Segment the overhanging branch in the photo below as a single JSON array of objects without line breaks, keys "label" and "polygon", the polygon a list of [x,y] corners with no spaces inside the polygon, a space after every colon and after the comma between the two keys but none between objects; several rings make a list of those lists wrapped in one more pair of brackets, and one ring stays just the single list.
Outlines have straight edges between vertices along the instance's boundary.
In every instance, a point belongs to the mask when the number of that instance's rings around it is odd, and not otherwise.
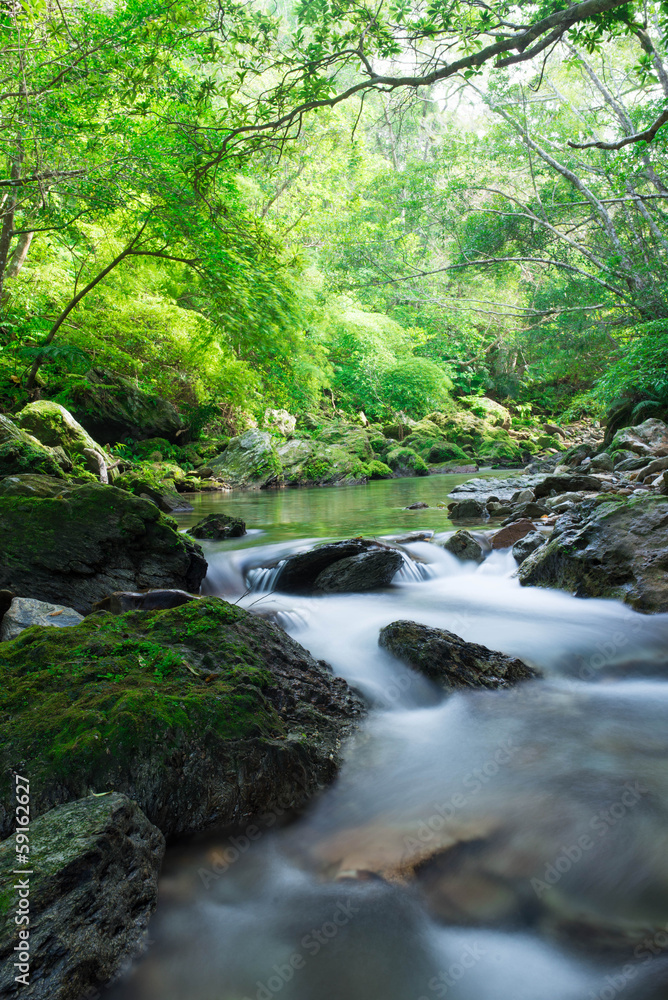
[{"label": "overhanging branch", "polygon": [[592,141],[585,143],[576,143],[568,140],[568,144],[571,148],[578,149],[596,148],[604,150],[618,150],[627,145],[637,143],[642,141],[651,142],[655,137],[660,128],[664,125],[668,123],[668,110],[666,110],[659,117],[649,128],[642,132],[627,136],[615,142]]}]

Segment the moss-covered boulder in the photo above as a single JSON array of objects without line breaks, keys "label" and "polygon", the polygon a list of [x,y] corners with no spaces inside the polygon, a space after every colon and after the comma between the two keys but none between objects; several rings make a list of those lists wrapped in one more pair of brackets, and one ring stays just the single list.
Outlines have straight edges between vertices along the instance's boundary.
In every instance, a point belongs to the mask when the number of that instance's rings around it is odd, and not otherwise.
[{"label": "moss-covered boulder", "polygon": [[517,573],[522,584],[563,589],[582,597],[605,597],[618,598],[641,612],[668,612],[668,496],[648,495],[627,500],[588,501],[560,517],[548,542],[526,558]]},{"label": "moss-covered boulder", "polygon": [[192,505],[180,495],[175,485],[177,480],[184,481],[185,475],[179,467],[169,463],[136,462],[115,480],[115,485],[139,497],[151,500],[161,511],[168,513],[193,510]]},{"label": "moss-covered boulder", "polygon": [[134,382],[102,368],[94,368],[82,379],[68,388],[68,404],[74,417],[96,441],[105,444],[131,439],[138,440],[160,437],[172,443],[184,443],[187,428],[173,404],[153,394],[140,389]]},{"label": "moss-covered boulder", "polygon": [[153,503],[136,497],[116,487],[98,484],[72,485],[46,477],[18,476],[0,480],[0,587],[12,590],[16,595],[70,606],[81,613],[89,612],[93,604],[113,591],[176,587],[196,592],[206,572],[206,562],[198,545],[177,531],[175,523],[163,515]]},{"label": "moss-covered boulder", "polygon": [[391,450],[387,456],[387,465],[399,476],[421,476],[429,474],[429,469],[426,462],[413,449],[405,447],[399,447]]},{"label": "moss-covered boulder", "polygon": [[31,434],[20,427],[4,415],[0,415],[0,477],[27,474],[45,475],[58,478],[64,478],[66,473],[72,471],[72,464],[64,452],[44,445]]},{"label": "moss-covered boulder", "polygon": [[475,414],[493,425],[501,427],[505,430],[509,430],[511,426],[511,415],[509,410],[501,404],[491,398],[484,396],[470,396],[459,398],[458,402]]},{"label": "moss-covered boulder", "polygon": [[186,531],[193,537],[200,539],[220,540],[230,538],[243,537],[246,533],[246,526],[243,520],[224,514],[219,513],[208,515]]},{"label": "moss-covered boulder", "polygon": [[92,615],[74,629],[32,628],[0,647],[0,772],[1,778],[0,835],[8,837],[13,821],[9,768],[30,775],[33,817],[52,807],[90,794],[116,790],[128,795],[165,835],[189,834],[214,826],[240,823],[277,809],[299,808],[316,789],[333,778],[338,767],[340,743],[363,710],[343,681],[276,626],[218,598],[204,598],[171,610]]},{"label": "moss-covered boulder", "polygon": [[[5,998],[37,1000],[80,1000],[85,997],[99,996],[99,988],[107,984],[142,950],[147,924],[157,900],[158,877],[165,847],[163,835],[126,796],[114,793],[100,797],[93,796],[55,808],[30,822],[29,841],[30,852],[29,877],[29,925],[17,925],[14,920],[19,898],[13,887],[23,877],[16,874],[16,845],[14,836],[0,844],[0,993]],[[14,979],[22,970],[15,967],[26,939],[29,930],[29,955],[27,985]]]},{"label": "moss-covered boulder", "polygon": [[225,451],[207,463],[207,467],[214,475],[222,478],[233,487],[261,486],[281,478],[282,467],[270,432],[251,428],[241,435],[231,439]]},{"label": "moss-covered boulder", "polygon": [[[95,458],[96,454],[101,456],[106,465],[112,464],[111,458],[75,419],[67,409],[54,401],[46,400],[38,400],[29,404],[15,416],[15,422],[19,427],[33,435],[44,445],[52,448],[60,447],[76,465],[80,465],[96,475],[99,475],[99,461]],[[110,478],[115,477],[116,473],[112,468]]]}]

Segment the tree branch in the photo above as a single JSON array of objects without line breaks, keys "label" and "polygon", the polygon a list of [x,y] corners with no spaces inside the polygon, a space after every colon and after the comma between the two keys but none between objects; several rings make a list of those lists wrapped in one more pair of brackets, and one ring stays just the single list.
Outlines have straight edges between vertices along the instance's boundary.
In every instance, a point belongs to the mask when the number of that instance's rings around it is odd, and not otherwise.
[{"label": "tree branch", "polygon": [[596,148],[604,150],[618,150],[627,145],[637,143],[642,141],[646,142],[650,142],[654,139],[660,128],[668,122],[668,110],[666,110],[659,117],[649,128],[642,132],[627,136],[615,142],[592,141],[585,143],[576,143],[568,140],[568,146],[575,149],[581,149]]}]

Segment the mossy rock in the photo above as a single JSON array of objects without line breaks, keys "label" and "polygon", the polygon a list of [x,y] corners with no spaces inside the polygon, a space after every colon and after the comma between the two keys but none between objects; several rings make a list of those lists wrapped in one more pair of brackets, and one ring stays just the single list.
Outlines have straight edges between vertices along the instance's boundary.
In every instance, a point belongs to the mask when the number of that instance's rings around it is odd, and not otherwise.
[{"label": "mossy rock", "polygon": [[[100,453],[108,466],[113,460],[76,420],[66,408],[58,403],[48,400],[38,400],[29,404],[17,414],[15,421],[18,426],[33,435],[44,445],[51,448],[60,447],[75,465],[83,468],[97,476],[100,466],[90,452]],[[113,468],[109,474],[112,480],[117,473]]]},{"label": "mossy rock", "polygon": [[464,450],[457,445],[446,441],[432,444],[427,456],[427,461],[431,464],[439,464],[457,459],[461,459],[467,461],[469,457]]},{"label": "mossy rock", "polygon": [[234,487],[261,486],[275,480],[280,482],[282,467],[272,435],[267,431],[250,429],[237,437],[233,438],[224,452],[207,463],[207,468]]},{"label": "mossy rock", "polygon": [[134,382],[102,368],[94,368],[82,379],[68,387],[66,399],[56,400],[67,404],[74,417],[96,441],[106,444],[130,439],[134,441],[158,437],[180,444],[184,442],[187,428],[173,404],[153,394],[140,389]]},{"label": "mossy rock", "polygon": [[56,805],[91,794],[114,790],[127,794],[165,835],[194,833],[212,826],[244,822],[279,805],[298,807],[337,771],[340,742],[363,709],[346,685],[278,627],[220,599],[208,597],[170,610],[91,615],[78,627],[61,630],[33,627],[0,647],[0,716],[4,737],[0,751],[2,795],[0,834],[7,837],[13,826],[10,767],[30,776],[32,816],[37,816]]},{"label": "mossy rock", "polygon": [[114,484],[138,497],[147,498],[157,505],[159,509],[168,514],[180,510],[193,510],[192,506],[180,496],[175,485],[175,481],[184,482],[186,473],[179,467],[170,463],[157,463],[143,462],[136,463],[116,479]]},{"label": "mossy rock", "polygon": [[44,445],[31,434],[18,426],[6,416],[0,414],[0,477],[27,474],[45,475],[58,478],[65,478],[65,474],[72,471],[72,463],[61,449],[55,449]]},{"label": "mossy rock", "polygon": [[365,473],[368,478],[372,480],[376,480],[393,478],[394,475],[392,470],[389,466],[382,462],[377,460],[373,460],[365,466]]},{"label": "mossy rock", "polygon": [[491,398],[484,396],[471,396],[467,397],[460,397],[458,402],[467,408],[477,416],[494,425],[499,426],[506,430],[510,428],[512,418],[509,410],[501,404]]},{"label": "mossy rock", "polygon": [[175,522],[161,514],[154,503],[133,496],[124,490],[95,483],[75,485],[44,477],[16,476],[0,481],[0,588],[10,589],[18,596],[71,606],[81,613],[89,612],[93,604],[116,590],[137,590],[157,588],[178,588],[197,592],[206,571],[206,564],[199,545],[177,531]]},{"label": "mossy rock", "polygon": [[390,451],[387,457],[387,463],[390,468],[400,476],[424,475],[428,475],[429,471],[427,464],[413,449],[400,447]]},{"label": "mossy rock", "polygon": [[243,520],[220,513],[208,515],[195,525],[187,530],[187,534],[199,539],[219,540],[223,539],[241,537],[246,534],[246,526]]}]

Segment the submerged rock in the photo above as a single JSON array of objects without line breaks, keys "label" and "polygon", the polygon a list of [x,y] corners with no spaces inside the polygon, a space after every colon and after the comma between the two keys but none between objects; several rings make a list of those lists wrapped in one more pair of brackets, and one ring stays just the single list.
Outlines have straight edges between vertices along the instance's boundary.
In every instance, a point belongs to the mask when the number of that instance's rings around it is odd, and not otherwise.
[{"label": "submerged rock", "polygon": [[447,691],[469,688],[506,688],[515,683],[537,677],[536,672],[522,661],[491,650],[481,645],[467,642],[448,630],[436,628],[410,621],[397,621],[382,629],[379,638],[380,646],[421,673]]},{"label": "submerged rock", "polygon": [[114,790],[128,795],[166,836],[187,835],[216,826],[239,824],[279,809],[298,808],[337,772],[341,742],[364,711],[345,683],[278,627],[218,598],[204,598],[167,611],[136,611],[120,616],[94,614],[73,629],[32,629],[0,647],[0,716],[3,720],[3,739],[0,749],[0,836],[9,837],[14,821],[10,767],[30,776],[32,817],[37,817],[52,807],[91,794]]},{"label": "submerged rock", "polygon": [[7,641],[13,639],[24,630],[35,625],[58,627],[68,627],[77,625],[83,620],[82,616],[73,609],[68,607],[27,598],[15,597],[2,618],[2,622],[0,626],[0,641]]},{"label": "submerged rock", "polygon": [[398,550],[389,548],[380,548],[339,560],[329,566],[318,575],[314,583],[314,590],[330,593],[362,592],[374,590],[388,586],[404,562],[404,558]]},{"label": "submerged rock", "polygon": [[[29,882],[29,986],[15,981],[18,946],[24,943],[25,925],[17,926],[14,921],[15,906],[0,910],[0,996],[7,998],[29,998],[33,1000],[79,1000],[109,983],[142,949],[148,920],[156,905],[158,876],[165,847],[163,835],[126,796],[114,792],[102,797],[88,797],[56,808],[30,822],[29,843],[31,860]],[[0,880],[10,900],[13,895],[12,887],[21,876],[13,874],[16,864],[16,845],[13,836],[0,844]]]},{"label": "submerged rock", "polygon": [[235,537],[243,537],[246,533],[246,526],[243,520],[223,514],[218,513],[208,515],[196,524],[187,530],[188,534],[196,538],[218,540]]},{"label": "submerged rock", "polygon": [[10,588],[16,595],[59,604],[66,603],[81,613],[89,613],[93,604],[115,590],[181,587],[188,591],[197,591],[206,572],[207,564],[198,545],[177,530],[174,522],[160,513],[155,505],[115,487],[98,484],[70,485],[45,477],[9,477],[0,483],[0,587]]},{"label": "submerged rock", "polygon": [[580,597],[609,597],[621,599],[640,612],[668,612],[668,497],[645,494],[631,499],[584,504],[560,517],[549,542],[531,555],[521,566],[518,575],[522,585],[554,587],[569,591]]},{"label": "submerged rock", "polygon": [[469,532],[465,530],[459,530],[454,534],[443,544],[443,548],[461,560],[482,563],[486,557],[486,552],[481,543]]}]

